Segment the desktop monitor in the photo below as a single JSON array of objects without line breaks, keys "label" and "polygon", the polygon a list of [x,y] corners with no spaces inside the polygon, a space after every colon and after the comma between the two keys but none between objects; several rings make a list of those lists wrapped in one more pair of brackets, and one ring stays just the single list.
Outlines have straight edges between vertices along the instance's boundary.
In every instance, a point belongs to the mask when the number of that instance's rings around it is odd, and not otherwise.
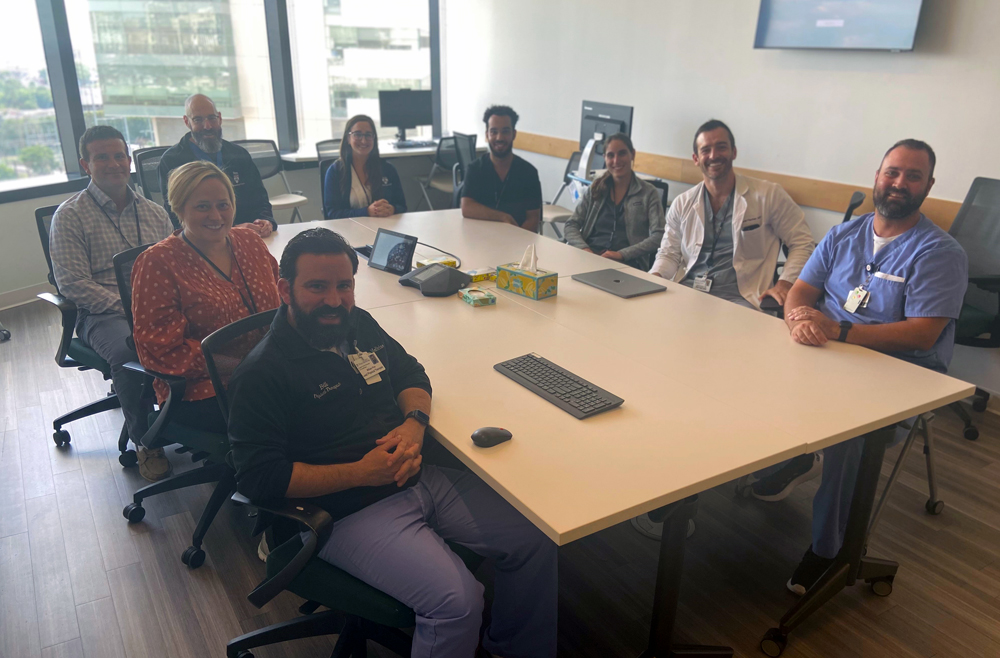
[{"label": "desktop monitor", "polygon": [[432,95],[431,90],[418,90],[403,89],[392,91],[379,90],[380,124],[384,127],[395,127],[399,129],[397,135],[398,141],[405,141],[405,129],[433,124]]},{"label": "desktop monitor", "polygon": [[[618,132],[623,132],[631,136],[631,132],[633,113],[633,107],[589,101],[584,100],[582,104],[580,141],[580,148],[582,152],[588,141],[597,133],[601,133],[605,137]],[[594,155],[603,155],[603,146],[599,143],[594,151]]]}]

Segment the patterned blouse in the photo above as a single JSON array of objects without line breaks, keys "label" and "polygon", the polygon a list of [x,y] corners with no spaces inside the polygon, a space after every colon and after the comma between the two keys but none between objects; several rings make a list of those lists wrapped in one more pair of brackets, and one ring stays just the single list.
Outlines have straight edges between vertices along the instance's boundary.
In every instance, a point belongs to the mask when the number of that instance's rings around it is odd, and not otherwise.
[{"label": "patterned blouse", "polygon": [[[184,400],[195,401],[214,397],[215,393],[201,349],[201,340],[218,329],[254,313],[276,308],[280,303],[277,287],[278,265],[259,236],[252,229],[237,226],[230,230],[229,237],[234,256],[230,276],[232,283],[225,281],[181,236],[179,231],[143,252],[137,259],[132,272],[132,308],[134,319],[133,335],[140,362],[150,370],[187,378]],[[163,404],[170,388],[158,379],[153,382],[158,401]]]}]

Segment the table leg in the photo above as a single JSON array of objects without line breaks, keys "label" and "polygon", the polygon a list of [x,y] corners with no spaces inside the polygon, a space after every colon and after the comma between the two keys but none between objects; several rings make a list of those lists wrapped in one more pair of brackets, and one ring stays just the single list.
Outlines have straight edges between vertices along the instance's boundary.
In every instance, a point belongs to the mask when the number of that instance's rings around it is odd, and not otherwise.
[{"label": "table leg", "polygon": [[730,658],[733,654],[733,649],[726,647],[691,645],[674,645],[672,641],[678,603],[688,522],[694,515],[697,505],[697,494],[651,513],[653,517],[665,516],[663,525],[648,647],[639,658],[669,658],[685,656],[700,656],[710,658]]},{"label": "table leg", "polygon": [[858,579],[872,585],[873,591],[880,596],[887,596],[891,591],[898,564],[894,562],[865,556],[868,526],[874,502],[886,446],[894,437],[894,425],[871,433],[866,436],[848,519],[843,546],[832,564],[824,574],[781,619],[779,627],[770,629],[762,639],[760,647],[765,654],[774,657],[779,656],[784,649],[789,633],[842,589],[855,584]]}]

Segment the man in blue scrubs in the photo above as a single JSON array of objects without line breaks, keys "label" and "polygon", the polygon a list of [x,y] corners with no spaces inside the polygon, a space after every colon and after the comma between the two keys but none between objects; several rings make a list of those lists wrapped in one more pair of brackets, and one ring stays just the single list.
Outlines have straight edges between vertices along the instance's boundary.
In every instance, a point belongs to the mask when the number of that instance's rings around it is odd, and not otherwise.
[{"label": "man in blue scrubs", "polygon": [[[901,141],[888,150],[876,174],[873,195],[875,212],[835,227],[821,241],[786,298],[785,320],[794,342],[819,348],[831,339],[861,345],[942,373],[946,371],[953,353],[955,329],[968,282],[968,258],[960,245],[919,211],[934,182],[935,155],[929,144],[910,139]],[[813,501],[813,542],[787,585],[790,590],[802,595],[823,573],[841,548],[865,436],[861,436],[824,449],[822,483]]]}]

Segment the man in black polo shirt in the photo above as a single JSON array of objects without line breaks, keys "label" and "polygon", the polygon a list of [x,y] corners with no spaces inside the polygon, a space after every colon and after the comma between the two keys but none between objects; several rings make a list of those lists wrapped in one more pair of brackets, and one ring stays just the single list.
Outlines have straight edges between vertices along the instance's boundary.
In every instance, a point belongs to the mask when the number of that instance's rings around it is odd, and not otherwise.
[{"label": "man in black polo shirt", "polygon": [[534,166],[513,153],[513,145],[516,135],[517,114],[511,107],[494,105],[488,108],[484,115],[489,152],[471,164],[466,172],[461,202],[462,215],[467,218],[503,222],[517,225],[532,232],[537,231],[541,220],[542,192],[537,171]]},{"label": "man in black polo shirt", "polygon": [[253,500],[289,498],[310,499],[329,513],[336,523],[318,556],[411,607],[417,616],[411,656],[473,656],[479,643],[484,589],[444,541],[453,541],[497,562],[491,621],[481,644],[495,655],[548,658],[556,654],[557,570],[555,545],[472,472],[422,465],[421,449],[431,403],[431,387],[423,367],[377,324],[372,316],[354,305],[354,281],[359,259],[340,235],[319,227],[299,234],[291,240],[281,256],[279,290],[283,302],[267,335],[236,369],[230,385],[231,407],[229,427],[239,491]]},{"label": "man in black polo shirt", "polygon": [[183,164],[197,160],[205,160],[217,165],[227,174],[233,184],[236,200],[236,213],[233,224],[246,224],[252,228],[262,237],[267,237],[277,226],[267,192],[263,184],[258,168],[247,150],[237,145],[222,139],[222,116],[211,99],[201,94],[194,94],[186,100],[184,121],[189,130],[176,144],[163,153],[158,168],[159,183],[164,197],[164,205],[175,228],[180,228],[179,223],[167,200],[169,173]]}]

